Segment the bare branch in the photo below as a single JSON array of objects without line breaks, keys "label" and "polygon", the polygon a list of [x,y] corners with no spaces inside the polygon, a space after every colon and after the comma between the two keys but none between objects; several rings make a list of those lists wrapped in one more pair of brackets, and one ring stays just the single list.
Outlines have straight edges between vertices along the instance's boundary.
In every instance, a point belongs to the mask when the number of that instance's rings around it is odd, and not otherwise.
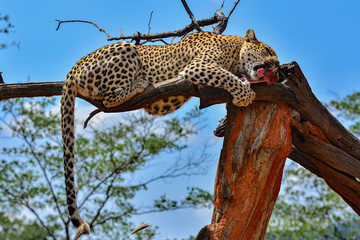
[{"label": "bare branch", "polygon": [[222,10],[223,6],[224,6],[225,0],[223,0],[222,4],[219,10]]},{"label": "bare branch", "polygon": [[213,30],[214,33],[221,34],[225,31],[226,27],[227,27],[228,19],[224,14],[222,11],[218,10],[215,12],[215,16],[218,21],[216,25]]},{"label": "bare branch", "polygon": [[220,137],[224,137],[226,128],[227,121],[227,117],[226,116],[222,119],[221,119],[219,124],[215,130],[213,132],[215,136]]},{"label": "bare branch", "polygon": [[150,208],[147,210],[134,212],[133,210],[126,211],[118,215],[109,215],[100,220],[100,221],[93,224],[93,227],[97,225],[101,225],[108,221],[113,220],[121,219],[124,216],[131,213],[133,217],[134,216],[136,215],[136,216],[148,214],[161,212],[168,211],[174,211],[180,209],[185,209],[194,208],[194,206],[192,205],[179,205],[181,206],[177,206],[166,209],[160,209]]},{"label": "bare branch", "polygon": [[[194,30],[195,29],[195,25],[194,24],[190,24],[183,28],[178,30],[171,31],[159,33],[149,34],[143,34],[138,32],[137,34],[130,35],[126,36],[122,34],[120,37],[110,37],[108,33],[96,24],[90,21],[82,20],[68,20],[64,21],[60,20],[55,20],[59,22],[59,24],[57,29],[59,29],[60,23],[75,22],[81,22],[93,24],[95,26],[101,31],[102,30],[107,36],[107,40],[109,41],[122,40],[132,40],[136,41],[140,43],[140,40],[153,40],[172,37],[180,37]],[[197,22],[200,27],[212,25],[218,22],[220,20],[218,20],[215,15],[214,17],[207,19],[198,20]]]},{"label": "bare branch", "polygon": [[137,45],[144,44],[139,41],[145,40],[148,42],[159,41],[163,41],[163,38],[176,37],[180,37],[185,35],[195,29],[200,32],[202,31],[201,27],[212,25],[216,23],[218,25],[214,28],[214,32],[220,34],[224,31],[227,25],[228,18],[229,18],[235,9],[240,0],[237,1],[227,17],[221,12],[221,10],[225,2],[224,0],[219,11],[218,9],[212,18],[206,19],[196,20],[185,0],[181,0],[182,3],[189,16],[191,19],[192,23],[188,25],[181,29],[177,30],[159,33],[150,34],[150,25],[153,11],[151,12],[149,21],[148,26],[148,33],[144,34],[139,32],[137,34],[129,35],[125,36],[121,28],[120,29],[121,34],[120,37],[110,37],[107,31],[103,29],[97,24],[93,22],[85,20],[56,20],[58,23],[57,31],[59,29],[61,24],[71,22],[77,22],[88,23],[94,25],[101,32],[105,33],[108,41],[123,40],[128,40],[135,41]]},{"label": "bare branch", "polygon": [[52,197],[53,201],[54,200],[56,208],[64,225],[66,225],[66,222],[63,216],[63,213],[60,208],[59,202],[54,190],[53,185],[49,178],[45,168],[41,162],[41,161],[35,151],[34,148],[33,144],[29,141],[27,137],[23,135],[22,137],[25,142],[29,147],[32,155],[34,157],[44,176],[47,184],[50,190]]},{"label": "bare branch", "polygon": [[150,26],[152,18],[152,15],[154,11],[151,11],[149,20],[148,25],[148,34],[150,34],[151,27]]},{"label": "bare branch", "polygon": [[237,0],[239,1],[235,2],[234,6],[229,13],[227,17],[229,19],[231,15],[237,6],[240,1],[241,0]]},{"label": "bare branch", "polygon": [[294,146],[293,149],[293,151],[288,157],[292,160],[296,162],[311,172],[319,177],[323,178],[320,171],[316,166],[308,157],[305,153],[302,152]]},{"label": "bare branch", "polygon": [[30,204],[26,203],[22,204],[26,207],[34,214],[36,218],[40,223],[46,230],[51,237],[52,239],[56,240],[56,238],[54,234],[51,230],[44,222],[39,215],[35,210],[35,209],[30,206]]},{"label": "bare branch", "polygon": [[192,22],[192,23],[197,31],[200,32],[202,32],[202,30],[199,25],[195,18],[186,1],[185,0],[181,0],[182,3],[190,18]]},{"label": "bare branch", "polygon": [[106,34],[108,41],[110,37],[107,31],[101,28],[100,27],[99,25],[93,22],[85,20],[64,20],[66,21],[58,20],[54,20],[58,22],[58,27],[56,29],[57,32],[58,30],[59,29],[61,24],[64,23],[75,22],[88,23],[93,25],[97,28],[98,28],[100,32],[104,32]]},{"label": "bare branch", "polygon": [[[195,28],[193,24],[190,24],[185,27],[181,29],[177,30],[159,33],[151,34],[142,34],[140,33],[132,35],[127,36],[115,37],[108,39],[109,41],[118,40],[123,40],[128,39],[135,40],[140,38],[142,40],[151,40],[163,38],[174,37],[179,37],[184,35],[194,30]],[[200,27],[207,26],[217,23],[218,21],[215,16],[214,17],[207,19],[198,20],[197,22]]]},{"label": "bare branch", "polygon": [[62,90],[63,82],[45,82],[41,83],[39,82],[37,83],[27,83],[23,84],[19,83],[13,84],[0,84],[0,101],[6,99],[21,97],[28,97],[45,96],[49,96],[60,95]]},{"label": "bare branch", "polygon": [[100,206],[97,211],[95,215],[89,224],[90,228],[92,227],[94,223],[100,215],[100,214],[102,210],[106,204],[107,202],[110,198],[112,196],[111,193],[113,186],[114,181],[115,181],[118,174],[117,172],[110,182],[106,191],[106,196],[105,198],[100,205]]},{"label": "bare branch", "polygon": [[110,220],[119,219],[120,219],[125,216],[131,213],[133,213],[133,209],[126,211],[118,215],[114,216],[115,215],[111,216],[108,216],[104,217],[100,220],[97,222],[95,222],[91,225],[94,227],[98,225],[101,225]]},{"label": "bare branch", "polygon": [[79,206],[78,208],[80,209],[87,201],[95,192],[103,183],[113,176],[117,174],[127,167],[128,166],[134,161],[134,158],[130,159],[121,165],[113,169],[110,174],[109,174],[105,177],[97,184],[93,187],[89,194],[88,193],[82,202]]},{"label": "bare branch", "polygon": [[156,39],[152,40],[146,40],[140,43],[140,45],[143,45],[149,42],[153,43],[156,42],[161,42],[165,44],[165,45],[169,45],[170,44],[165,41],[166,40],[160,39]]}]

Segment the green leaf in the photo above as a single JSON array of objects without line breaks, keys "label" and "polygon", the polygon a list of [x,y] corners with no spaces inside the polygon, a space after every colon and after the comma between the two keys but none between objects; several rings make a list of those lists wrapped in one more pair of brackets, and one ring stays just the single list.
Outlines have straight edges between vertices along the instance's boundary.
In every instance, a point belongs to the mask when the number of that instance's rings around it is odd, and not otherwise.
[{"label": "green leaf", "polygon": [[[193,114],[191,119],[184,121],[178,118],[157,118],[140,114],[135,114],[109,127],[86,130],[86,134],[82,135],[76,134],[75,141],[75,178],[78,202],[82,216],[86,219],[93,219],[96,224],[93,229],[98,239],[129,239],[130,229],[134,227],[131,214],[140,212],[143,207],[134,205],[134,200],[139,193],[149,190],[156,181],[169,179],[179,176],[187,176],[192,174],[177,166],[183,161],[182,165],[186,170],[187,162],[181,159],[172,162],[170,175],[154,168],[149,179],[137,178],[147,168],[158,165],[158,155],[168,153],[180,154],[186,147],[182,142],[191,135],[196,133],[196,124],[190,122],[195,121],[197,115]],[[2,138],[6,133],[12,135],[12,141],[5,142],[1,149],[0,182],[0,210],[7,216],[19,216],[26,208],[28,214],[37,213],[32,215],[32,220],[40,216],[43,222],[54,234],[59,239],[66,238],[69,226],[65,196],[60,121],[59,116],[50,112],[57,98],[27,99],[21,98],[1,101],[0,118],[7,123],[3,125]],[[154,205],[146,207],[149,212],[161,210],[165,211],[193,207],[211,206],[212,197],[208,192],[195,188],[188,188],[188,195],[181,199],[168,199],[165,195],[154,201]],[[39,234],[45,229],[37,220],[31,221],[25,217],[20,219],[10,218],[3,221],[10,221],[9,229],[19,227],[17,231],[7,231],[12,233],[10,238],[1,235],[4,231],[0,231],[0,239],[22,239],[21,234],[27,237],[26,231],[37,239],[44,239],[41,235],[37,235],[29,229],[34,222],[33,231],[40,229]],[[148,239],[155,239],[157,228],[153,227],[138,234],[139,238]],[[44,238],[50,239],[46,229]],[[15,211],[19,215],[12,215]]]}]

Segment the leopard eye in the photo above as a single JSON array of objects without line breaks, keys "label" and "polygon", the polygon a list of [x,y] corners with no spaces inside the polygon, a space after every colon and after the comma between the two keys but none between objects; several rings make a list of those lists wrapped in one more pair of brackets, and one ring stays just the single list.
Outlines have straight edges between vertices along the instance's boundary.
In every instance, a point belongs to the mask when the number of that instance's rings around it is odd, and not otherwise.
[{"label": "leopard eye", "polygon": [[269,48],[267,47],[265,47],[266,52],[271,56],[273,56],[273,54]]}]

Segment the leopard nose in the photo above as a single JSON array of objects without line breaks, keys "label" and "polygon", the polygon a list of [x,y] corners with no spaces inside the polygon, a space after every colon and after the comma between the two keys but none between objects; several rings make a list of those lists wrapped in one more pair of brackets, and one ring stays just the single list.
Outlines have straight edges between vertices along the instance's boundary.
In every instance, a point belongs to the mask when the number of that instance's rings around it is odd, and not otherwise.
[{"label": "leopard nose", "polygon": [[278,60],[274,60],[276,61],[266,62],[266,68],[271,71],[274,72],[276,72],[278,69],[280,65],[280,64]]},{"label": "leopard nose", "polygon": [[280,63],[277,59],[275,62],[275,66],[277,69],[280,65]]}]

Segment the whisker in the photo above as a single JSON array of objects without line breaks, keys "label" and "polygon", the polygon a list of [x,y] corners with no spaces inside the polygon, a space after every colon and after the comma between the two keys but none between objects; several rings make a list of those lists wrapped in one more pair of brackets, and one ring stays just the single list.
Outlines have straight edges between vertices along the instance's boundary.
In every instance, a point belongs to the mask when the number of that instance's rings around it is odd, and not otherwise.
[{"label": "whisker", "polygon": [[281,74],[284,79],[286,79],[287,78],[285,74],[283,72],[279,71],[276,71],[280,74]]},{"label": "whisker", "polygon": [[257,57],[258,57],[263,60],[264,60],[265,64],[265,68],[267,72],[267,69],[269,66],[273,68],[274,72],[275,72],[279,75],[280,75],[284,78],[286,79],[286,75],[280,71],[279,70],[280,66],[278,66],[274,63],[267,61],[266,62],[266,58],[260,54],[259,53],[255,53]]}]

